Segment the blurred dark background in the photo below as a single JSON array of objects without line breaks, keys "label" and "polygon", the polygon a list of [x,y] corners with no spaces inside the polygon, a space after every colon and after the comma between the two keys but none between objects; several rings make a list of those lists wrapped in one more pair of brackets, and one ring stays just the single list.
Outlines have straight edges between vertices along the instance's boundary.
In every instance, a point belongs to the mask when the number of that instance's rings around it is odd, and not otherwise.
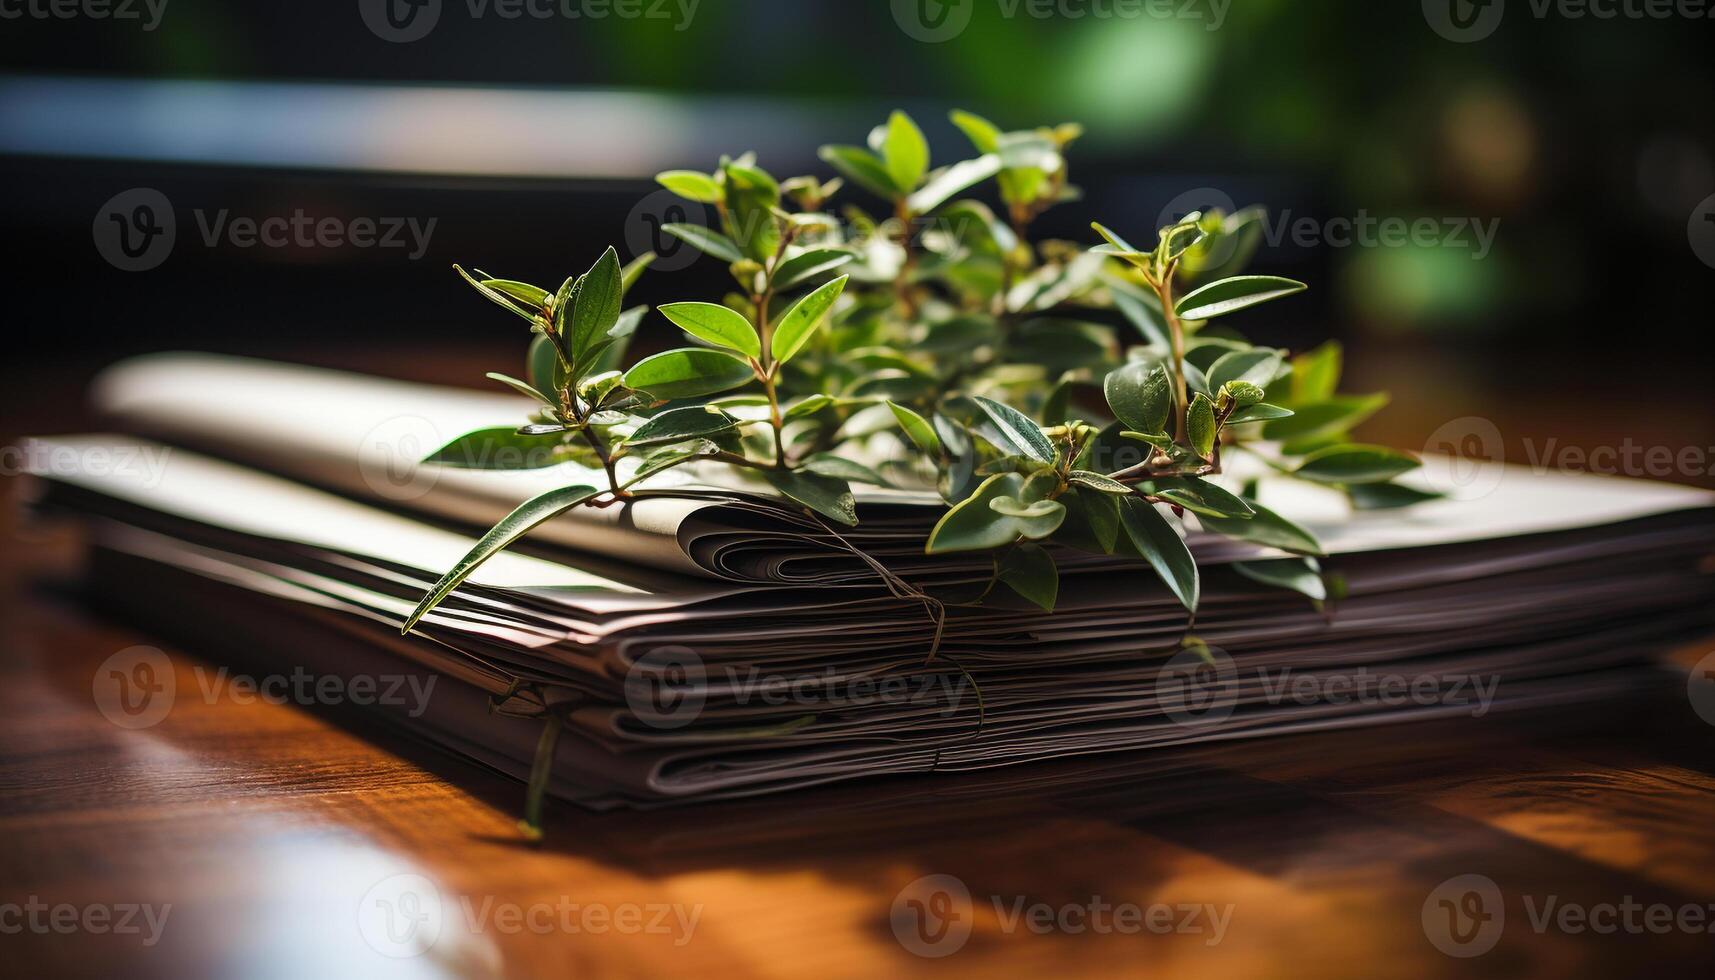
[{"label": "blurred dark background", "polygon": [[[1715,22],[1696,6],[1448,1],[1371,3],[1329,0],[915,0],[807,3],[802,0],[244,0],[0,0],[0,209],[10,242],[0,436],[81,426],[78,389],[100,367],[132,353],[183,347],[260,354],[464,384],[512,364],[526,339],[452,276],[452,261],[547,284],[585,266],[610,242],[628,256],[648,247],[668,205],[648,178],[663,168],[711,169],[717,154],[754,149],[775,174],[830,173],[813,155],[820,142],[857,142],[896,105],[923,123],[940,164],[970,155],[946,112],[966,107],[1013,129],[1076,120],[1088,127],[1071,160],[1087,200],[1049,213],[1039,231],[1091,242],[1091,217],[1142,238],[1176,199],[1216,191],[1240,205],[1267,205],[1284,235],[1264,247],[1257,266],[1312,282],[1310,295],[1252,314],[1243,325],[1257,340],[1303,349],[1330,335],[1348,344],[1349,388],[1394,390],[1396,404],[1363,434],[1412,449],[1462,415],[1496,420],[1516,461],[1547,443],[1715,448],[1707,299],[1715,263]],[[318,243],[244,247],[206,223],[299,213],[314,218],[404,220],[398,248]],[[161,191],[177,228],[170,252],[142,272],[116,267],[111,210],[132,213],[135,187]],[[714,297],[726,278],[715,262],[682,256],[640,286],[642,302]],[[1341,221],[1429,222],[1416,242],[1377,238],[1346,243]],[[1708,463],[1652,475],[1713,485]],[[666,323],[655,317],[644,344],[668,342]]]}]

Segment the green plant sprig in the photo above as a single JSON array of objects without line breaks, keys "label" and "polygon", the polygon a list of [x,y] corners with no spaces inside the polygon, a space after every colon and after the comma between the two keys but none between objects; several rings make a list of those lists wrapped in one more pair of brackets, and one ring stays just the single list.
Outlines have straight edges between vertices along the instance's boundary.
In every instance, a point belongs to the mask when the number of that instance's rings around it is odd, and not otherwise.
[{"label": "green plant sprig", "polygon": [[[1290,557],[1237,565],[1239,573],[1325,601],[1331,593],[1314,536],[1258,502],[1254,483],[1223,487],[1223,450],[1244,449],[1276,472],[1335,488],[1360,509],[1408,505],[1430,496],[1393,480],[1418,465],[1404,453],[1350,442],[1348,432],[1386,404],[1385,395],[1339,395],[1341,351],[1332,343],[1298,356],[1247,342],[1223,318],[1305,289],[1292,279],[1242,274],[1261,240],[1261,210],[1197,213],[1158,230],[1153,245],[1140,249],[1098,222],[1099,245],[1029,240],[1030,226],[1047,208],[1077,200],[1065,153],[1081,132],[1075,125],[1009,132],[967,112],[951,115],[978,155],[934,170],[926,138],[906,113],[896,112],[862,146],[823,146],[820,156],[841,176],[776,179],[751,154],[722,158],[713,172],[667,171],[658,182],[686,198],[714,207],[718,228],[673,223],[664,230],[726,264],[736,288],[718,301],[670,302],[659,311],[694,343],[624,365],[627,342],[648,311],[621,303],[651,256],[621,268],[614,249],[555,291],[458,270],[482,295],[528,322],[534,334],[524,379],[490,376],[541,403],[529,425],[478,430],[435,452],[428,464],[511,470],[575,462],[604,474],[601,483],[562,488],[519,506],[433,587],[407,621],[408,631],[482,562],[542,521],[577,506],[611,506],[641,496],[701,494],[651,480],[682,465],[722,465],[761,481],[789,503],[846,526],[858,522],[852,484],[934,484],[948,505],[924,544],[927,552],[988,551],[995,561],[987,595],[1000,586],[1051,610],[1059,577],[1049,545],[1135,559],[1150,567],[1193,614],[1201,578],[1178,523],[1193,515],[1201,530],[1247,541]],[[827,210],[848,184],[888,203],[887,222],[847,204],[843,222]],[[968,193],[993,180],[1005,218]]]}]

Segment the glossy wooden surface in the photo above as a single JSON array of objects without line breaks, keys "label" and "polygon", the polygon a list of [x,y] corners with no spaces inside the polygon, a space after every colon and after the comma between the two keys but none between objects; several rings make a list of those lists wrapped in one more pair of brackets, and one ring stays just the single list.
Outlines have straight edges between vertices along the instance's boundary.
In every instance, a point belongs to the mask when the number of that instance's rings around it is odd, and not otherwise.
[{"label": "glossy wooden surface", "polygon": [[[159,725],[130,731],[107,721],[91,691],[105,659],[138,643],[165,650],[182,692],[242,652],[213,645],[188,649],[102,613],[75,593],[76,543],[18,524],[9,506],[0,520],[0,957],[6,976],[565,977],[1040,976],[1708,976],[1715,961],[1715,934],[1685,931],[1604,934],[1531,921],[1544,906],[1704,908],[1715,900],[1715,729],[1692,712],[1682,672],[1715,649],[1715,640],[1682,650],[1658,693],[1573,710],[1379,729],[983,773],[858,783],[772,799],[637,813],[592,814],[553,808],[547,843],[532,848],[516,832],[522,787],[339,710],[181,696]],[[1196,904],[1231,910],[1223,934],[1035,930],[1010,918],[1019,905],[1061,910],[1099,904],[1144,907]],[[1500,888],[1504,922],[1490,951],[1468,959],[1445,955],[1431,938],[1467,898],[1461,876],[1482,874]],[[373,929],[377,902],[399,902],[399,882],[432,885],[444,918],[435,944],[409,957]],[[17,376],[1,436],[84,425],[69,412],[81,379]],[[147,934],[52,927],[52,909],[118,910],[129,904],[170,907],[152,946]],[[939,874],[958,879],[973,901],[952,907],[969,938],[922,946],[938,892],[912,883]],[[633,905],[646,923],[659,907],[675,915],[660,932],[601,926]],[[463,377],[480,358],[447,359],[437,379]],[[46,909],[46,927],[29,928],[26,906]],[[577,905],[567,930],[556,907]]]},{"label": "glossy wooden surface", "polygon": [[[1448,722],[976,774],[885,780],[763,800],[638,813],[591,814],[555,808],[545,846],[523,844],[515,828],[520,786],[371,726],[357,713],[181,696],[159,725],[131,731],[110,723],[93,703],[92,681],[105,658],[137,643],[160,646],[187,691],[219,650],[186,650],[102,616],[59,585],[73,571],[70,542],[7,528],[0,696],[0,903],[74,907],[171,906],[157,934],[26,927],[0,936],[8,974],[198,976],[871,976],[882,975],[1521,976],[1708,975],[1715,935],[1536,931],[1530,914],[1545,904],[1708,906],[1715,893],[1715,730],[1695,717],[1681,680],[1642,698],[1566,712]],[[1492,879],[1504,894],[1505,924],[1492,951],[1467,960],[1446,956],[1431,942],[1423,911],[1441,882],[1472,873]],[[1038,932],[1011,917],[1016,907],[1087,908],[1092,904],[1231,908],[1217,943],[1210,913],[1200,913],[1202,933],[1067,932],[1083,915]],[[421,955],[393,958],[359,917],[401,880],[431,882],[445,915],[435,944]],[[918,925],[912,881],[951,874],[970,891],[969,937],[948,956],[928,959],[909,950]],[[583,910],[617,916],[635,904],[639,927],[624,932]],[[688,917],[648,931],[656,907]]]}]

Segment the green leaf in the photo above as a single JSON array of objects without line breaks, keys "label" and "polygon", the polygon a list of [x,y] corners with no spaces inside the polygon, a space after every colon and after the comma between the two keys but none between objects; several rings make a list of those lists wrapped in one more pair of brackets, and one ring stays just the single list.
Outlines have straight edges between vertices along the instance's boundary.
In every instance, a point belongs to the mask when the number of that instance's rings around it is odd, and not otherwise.
[{"label": "green leaf", "polygon": [[644,252],[625,265],[621,271],[621,287],[622,297],[630,291],[648,268],[655,262],[658,257],[655,252]]},{"label": "green leaf", "polygon": [[1229,382],[1240,381],[1265,388],[1278,372],[1283,359],[1279,351],[1263,348],[1253,348],[1248,350],[1234,351],[1221,356],[1207,371],[1207,380],[1211,391],[1218,392]]},{"label": "green leaf", "polygon": [[1266,393],[1262,387],[1249,381],[1239,380],[1230,380],[1221,385],[1219,392],[1220,397],[1230,402],[1235,411],[1250,407],[1262,403]]},{"label": "green leaf", "polygon": [[408,617],[401,631],[407,634],[431,610],[443,600],[484,562],[513,543],[534,527],[598,495],[601,491],[591,486],[571,486],[550,491],[522,504],[485,534],[469,552],[433,586]]},{"label": "green leaf", "polygon": [[759,263],[769,261],[777,253],[781,239],[781,231],[776,220],[779,198],[779,187],[772,177],[757,168],[729,162],[726,166],[724,229],[743,253]]},{"label": "green leaf", "polygon": [[1055,499],[1040,499],[1031,503],[1025,503],[1020,499],[1004,496],[988,501],[988,509],[1009,517],[1019,518],[1026,528],[1022,534],[1030,539],[1037,539],[1053,534],[1067,516],[1067,507]]},{"label": "green leaf", "polygon": [[1343,434],[1373,415],[1388,403],[1389,396],[1379,393],[1365,396],[1337,396],[1323,402],[1303,404],[1295,403],[1293,417],[1267,423],[1263,431],[1264,438],[1275,441],[1309,441]]},{"label": "green leaf", "polygon": [[1024,456],[1042,463],[1053,463],[1055,454],[1053,445],[1036,422],[1009,406],[982,396],[972,396],[972,400],[992,424],[984,427],[980,431],[1005,453]]},{"label": "green leaf", "polygon": [[949,199],[999,172],[1001,165],[1000,157],[991,154],[957,163],[935,173],[927,183],[908,198],[908,208],[915,214],[927,214],[943,204]]},{"label": "green leaf", "polygon": [[890,116],[881,150],[887,171],[897,187],[907,192],[918,186],[927,170],[929,162],[929,148],[923,133],[905,112],[895,110]]},{"label": "green leaf", "polygon": [[1166,370],[1160,364],[1131,362],[1107,375],[1104,384],[1104,392],[1110,408],[1118,419],[1132,430],[1147,433],[1163,433],[1172,409],[1172,385]]},{"label": "green leaf", "polygon": [[553,341],[543,334],[538,334],[533,338],[527,357],[527,377],[531,386],[541,393],[540,397],[550,406],[559,405],[559,391],[569,383],[569,376],[559,351]]},{"label": "green leaf", "polygon": [[754,165],[754,160],[748,156],[744,159],[726,162],[724,166],[729,190],[735,187],[744,191],[754,191],[769,204],[778,203],[780,195],[780,184],[766,171]]},{"label": "green leaf", "polygon": [[1358,445],[1340,445],[1322,449],[1307,456],[1293,474],[1300,478],[1320,483],[1344,485],[1386,482],[1397,476],[1415,469],[1421,464],[1414,457],[1386,447]]},{"label": "green leaf", "polygon": [[1186,431],[1191,446],[1200,458],[1207,460],[1212,458],[1217,432],[1214,405],[1206,395],[1199,393],[1193,399],[1186,416]]},{"label": "green leaf", "polygon": [[1092,228],[1100,234],[1114,248],[1110,254],[1125,254],[1145,256],[1150,255],[1148,251],[1139,249],[1100,223],[1092,222]]},{"label": "green leaf", "polygon": [[682,302],[660,306],[660,312],[681,329],[695,337],[755,359],[761,357],[761,343],[753,325],[742,315],[724,306],[702,302]]},{"label": "green leaf", "polygon": [[858,523],[855,499],[848,484],[842,479],[802,471],[765,471],[764,478],[779,492],[790,499],[847,526],[854,526]]},{"label": "green leaf", "polygon": [[656,179],[662,186],[680,196],[703,204],[714,204],[722,200],[722,191],[720,186],[712,176],[695,171],[683,170],[671,170],[657,175]]},{"label": "green leaf", "polygon": [[808,396],[786,408],[783,414],[783,420],[788,421],[813,415],[831,406],[838,404],[836,399],[825,394],[817,393]]},{"label": "green leaf", "polygon": [[663,412],[651,418],[624,441],[627,448],[679,442],[697,438],[709,438],[735,429],[738,420],[724,411],[704,406],[693,406]]},{"label": "green leaf", "polygon": [[925,454],[935,457],[941,456],[941,444],[932,427],[921,415],[909,408],[890,401],[886,403],[903,431],[915,446]]},{"label": "green leaf", "polygon": [[1232,563],[1232,568],[1245,577],[1262,584],[1297,592],[1317,601],[1325,601],[1328,597],[1326,584],[1320,572],[1320,565],[1313,558],[1289,558],[1270,561]]},{"label": "green leaf", "polygon": [[1125,505],[1123,499],[1116,495],[1085,488],[1075,488],[1070,495],[1074,497],[1076,506],[1083,518],[1095,542],[1105,554],[1114,554],[1121,528],[1121,507]]},{"label": "green leaf", "polygon": [[1057,565],[1051,555],[1038,544],[1022,544],[1012,550],[997,563],[996,578],[1018,594],[1046,611],[1052,612],[1057,601],[1058,585]]},{"label": "green leaf", "polygon": [[726,263],[738,262],[745,257],[735,242],[723,234],[701,225],[686,223],[670,223],[662,226],[662,230],[692,245],[705,253]]},{"label": "green leaf", "polygon": [[483,296],[503,308],[519,316],[528,322],[535,323],[539,308],[525,309],[520,302],[477,279],[455,263],[454,270]]},{"label": "green leaf", "polygon": [[1246,520],[1250,519],[1256,514],[1250,503],[1217,484],[1194,477],[1162,479],[1151,481],[1154,495],[1200,515]]},{"label": "green leaf", "polygon": [[643,459],[626,484],[629,487],[655,474],[691,461],[712,456],[720,452],[720,447],[713,442],[706,440],[699,440],[688,445],[671,446],[652,453]]},{"label": "green leaf", "polygon": [[1397,483],[1379,482],[1348,486],[1346,492],[1356,510],[1365,511],[1397,509],[1444,498],[1443,494],[1421,490]]},{"label": "green leaf", "polygon": [[586,357],[588,363],[584,369],[593,373],[616,371],[624,359],[630,343],[630,339],[642,321],[649,308],[643,304],[623,311],[614,327],[608,331],[608,340],[593,346]]},{"label": "green leaf", "polygon": [[985,118],[963,110],[954,110],[949,118],[967,137],[978,152],[984,154],[996,153],[1000,148],[1002,132],[997,126]]},{"label": "green leaf", "polygon": [[500,373],[490,372],[484,375],[490,379],[504,384],[523,395],[550,407],[557,407],[557,401],[525,382]]},{"label": "green leaf", "polygon": [[1153,301],[1121,288],[1111,288],[1111,292],[1115,305],[1130,323],[1136,327],[1148,343],[1166,349],[1170,347],[1168,329],[1158,301]]},{"label": "green leaf", "polygon": [[1171,436],[1165,433],[1148,434],[1129,430],[1122,430],[1117,433],[1121,438],[1145,442],[1165,453],[1172,454],[1177,447],[1175,442]]},{"label": "green leaf", "polygon": [[584,362],[589,351],[617,322],[621,311],[622,291],[621,266],[616,250],[610,246],[585,275],[577,292],[570,320],[570,349],[574,366],[581,369],[587,367]]},{"label": "green leaf", "polygon": [[775,270],[773,283],[776,290],[787,290],[807,280],[831,271],[854,260],[856,256],[852,252],[836,249],[811,249],[786,260]]},{"label": "green leaf", "polygon": [[1200,575],[1199,570],[1186,544],[1166,518],[1154,506],[1139,498],[1133,497],[1121,502],[1122,525],[1135,549],[1151,566],[1187,610],[1195,613],[1200,600]]},{"label": "green leaf", "polygon": [[666,400],[697,397],[729,390],[741,386],[755,377],[749,364],[725,352],[700,348],[681,348],[660,353],[641,360],[624,374],[625,387],[647,392],[656,399]]},{"label": "green leaf", "polygon": [[1270,276],[1238,276],[1214,282],[1195,290],[1178,301],[1176,308],[1178,315],[1185,320],[1205,320],[1229,314],[1268,301],[1303,291],[1308,286],[1294,280]]},{"label": "green leaf", "polygon": [[1237,409],[1228,416],[1227,424],[1234,425],[1255,422],[1270,421],[1292,417],[1295,413],[1290,410],[1277,406],[1264,403]]},{"label": "green leaf", "polygon": [[1159,248],[1162,254],[1169,260],[1175,260],[1182,256],[1185,252],[1204,238],[1205,234],[1199,226],[1193,223],[1182,223],[1162,232]]},{"label": "green leaf", "polygon": [[845,178],[881,197],[891,200],[909,192],[896,186],[888,169],[875,154],[861,147],[849,146],[823,146],[818,155]]},{"label": "green leaf", "polygon": [[561,427],[555,426],[552,433],[537,435],[523,435],[514,427],[497,427],[481,429],[458,437],[425,458],[422,463],[464,469],[491,470],[520,470],[539,469],[555,465],[564,460],[554,452],[561,443]]},{"label": "green leaf", "polygon": [[1322,548],[1313,535],[1305,529],[1258,503],[1250,500],[1249,505],[1255,513],[1250,520],[1243,520],[1199,515],[1199,522],[1205,530],[1241,540],[1296,553],[1317,556],[1322,555]]},{"label": "green leaf", "polygon": [[1293,359],[1290,396],[1294,404],[1327,401],[1335,396],[1342,371],[1343,349],[1337,341],[1328,341],[1311,351]]},{"label": "green leaf", "polygon": [[607,402],[607,396],[624,387],[624,376],[616,371],[604,371],[584,379],[578,382],[578,396],[592,405],[599,405],[603,402]]},{"label": "green leaf", "polygon": [[945,513],[931,533],[926,544],[927,554],[988,550],[1008,544],[1027,534],[1034,537],[1045,536],[1057,528],[1065,514],[1062,506],[1058,518],[1051,514],[1022,518],[1011,516],[996,510],[991,505],[993,501],[1005,498],[1023,500],[1027,493],[1025,479],[1015,472],[990,476],[969,496]]},{"label": "green leaf", "polygon": [[551,295],[548,291],[533,285],[516,281],[497,279],[484,279],[481,284],[520,301],[530,307],[538,309],[542,308]]},{"label": "green leaf", "polygon": [[1130,496],[1133,492],[1133,488],[1125,484],[1094,472],[1079,470],[1073,470],[1069,476],[1069,483],[1086,487],[1101,493],[1122,496]]},{"label": "green leaf", "polygon": [[[1206,249],[1201,245],[1190,253],[1182,266],[1194,275],[1211,279],[1219,279],[1239,274],[1247,267],[1264,240],[1267,210],[1257,207],[1250,207],[1228,216],[1222,223],[1218,235],[1211,237]],[[1223,254],[1227,257],[1217,265],[1208,264]]]},{"label": "green leaf", "polygon": [[819,475],[878,486],[888,486],[886,479],[869,467],[851,460],[829,453],[818,453],[805,460],[800,468]]},{"label": "green leaf", "polygon": [[823,322],[845,287],[849,277],[843,275],[811,292],[794,304],[781,319],[774,330],[771,347],[774,361],[778,364],[785,364],[799,351]]}]

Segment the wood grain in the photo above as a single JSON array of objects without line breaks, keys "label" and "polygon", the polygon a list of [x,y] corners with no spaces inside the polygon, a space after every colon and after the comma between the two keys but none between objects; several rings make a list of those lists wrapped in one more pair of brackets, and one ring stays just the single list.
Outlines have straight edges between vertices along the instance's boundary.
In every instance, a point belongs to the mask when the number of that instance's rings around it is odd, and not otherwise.
[{"label": "wood grain", "polygon": [[[91,694],[98,667],[115,652],[143,643],[165,651],[182,693],[241,650],[185,649],[105,617],[74,592],[76,541],[7,523],[0,595],[0,903],[120,908],[129,902],[171,907],[156,943],[81,927],[0,933],[8,973],[20,975],[278,976],[841,977],[896,975],[1511,976],[1709,975],[1715,940],[1709,933],[1613,934],[1533,928],[1529,910],[1545,901],[1708,907],[1715,896],[1715,733],[1693,714],[1681,679],[1646,697],[1572,711],[1430,724],[978,773],[874,781],[758,801],[600,815],[555,808],[545,846],[528,847],[514,828],[523,790],[516,784],[377,728],[359,713],[181,694],[158,725],[129,731],[106,720]],[[1231,907],[1224,933],[1122,934],[1008,927],[1014,905],[1083,906],[1106,904]],[[1424,905],[1441,882],[1467,873],[1488,876],[1503,891],[1506,925],[1492,951],[1468,960],[1443,955],[1425,932]],[[402,874],[432,882],[445,915],[438,941],[420,956],[391,958],[365,938],[360,912]],[[969,940],[943,959],[916,956],[898,936],[914,921],[895,913],[903,889],[927,875],[954,875],[971,893]],[[694,927],[632,932],[506,926],[501,910],[661,907],[695,918]],[[1713,647],[1683,651],[1681,669]]]}]

